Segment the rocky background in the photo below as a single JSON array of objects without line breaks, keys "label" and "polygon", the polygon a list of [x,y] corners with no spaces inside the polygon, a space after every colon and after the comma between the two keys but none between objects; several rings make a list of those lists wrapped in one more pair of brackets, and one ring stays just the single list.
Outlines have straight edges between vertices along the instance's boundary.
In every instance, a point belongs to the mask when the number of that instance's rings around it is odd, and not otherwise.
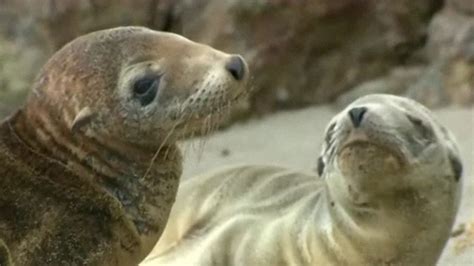
[{"label": "rocky background", "polygon": [[0,0],[0,114],[8,112],[20,104],[38,70],[51,54],[76,36],[95,30],[122,25],[141,25],[160,30],[178,32],[196,41],[206,43],[228,52],[243,54],[250,64],[253,75],[252,84],[254,92],[239,109],[239,114],[263,114],[286,108],[294,108],[315,104],[334,103],[343,105],[363,94],[381,92],[409,96],[433,108],[449,105],[473,106],[474,99],[474,0],[256,0],[252,1],[224,0]]}]

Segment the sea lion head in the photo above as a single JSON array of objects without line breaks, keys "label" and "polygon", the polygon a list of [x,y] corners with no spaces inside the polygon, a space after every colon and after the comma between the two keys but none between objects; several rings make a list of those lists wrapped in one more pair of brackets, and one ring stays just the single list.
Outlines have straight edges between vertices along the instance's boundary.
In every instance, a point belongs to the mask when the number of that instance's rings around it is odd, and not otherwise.
[{"label": "sea lion head", "polygon": [[318,163],[318,171],[325,179],[333,193],[343,201],[348,201],[357,206],[367,206],[374,204],[382,197],[390,197],[409,192],[418,191],[432,187],[443,190],[455,196],[459,184],[462,172],[462,166],[457,146],[452,134],[437,122],[430,111],[419,103],[406,98],[389,95],[375,94],[359,98],[332,119],[326,130],[322,153]]},{"label": "sea lion head", "polygon": [[244,94],[249,71],[247,65],[241,56],[226,54],[205,45],[193,42],[179,35],[155,31],[141,27],[120,27],[91,33],[80,37],[68,44],[55,54],[46,64],[38,77],[27,106],[43,120],[48,120],[55,124],[64,123],[73,133],[83,133],[87,135],[99,135],[103,138],[109,138],[132,144],[150,145],[177,138],[183,134],[197,130],[204,126],[210,127],[222,118],[222,111],[226,109]]}]

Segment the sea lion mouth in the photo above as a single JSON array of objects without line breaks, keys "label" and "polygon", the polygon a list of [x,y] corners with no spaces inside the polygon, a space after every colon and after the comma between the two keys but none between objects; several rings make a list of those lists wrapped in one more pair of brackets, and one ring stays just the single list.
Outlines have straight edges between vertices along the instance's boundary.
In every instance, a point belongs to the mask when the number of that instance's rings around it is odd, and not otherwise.
[{"label": "sea lion mouth", "polygon": [[344,144],[337,154],[338,160],[342,171],[349,175],[357,174],[359,175],[378,176],[397,173],[407,165],[407,161],[401,150],[395,145],[383,144],[370,140],[353,140]]},{"label": "sea lion mouth", "polygon": [[372,153],[376,153],[380,156],[392,156],[401,164],[407,164],[407,157],[403,150],[402,144],[397,142],[395,138],[386,135],[382,132],[378,132],[375,134],[371,134],[371,132],[366,132],[366,130],[352,130],[342,143],[341,147],[338,152],[338,156],[339,155],[349,148],[355,151],[359,149],[364,150],[371,151]]},{"label": "sea lion mouth", "polygon": [[231,114],[233,106],[247,95],[248,95],[248,91],[244,89],[240,91],[236,95],[229,99],[225,99],[211,100],[203,104],[196,105],[192,104],[185,104],[182,109],[177,110],[172,114],[170,114],[170,118],[176,122],[175,129],[182,131],[185,136],[192,135],[205,135],[210,133],[217,129]]},{"label": "sea lion mouth", "polygon": [[197,105],[193,105],[191,104],[186,106],[186,109],[182,111],[187,114],[194,119],[202,119],[207,117],[210,115],[215,116],[222,115],[227,112],[230,112],[230,110],[235,104],[241,100],[247,95],[248,95],[248,91],[244,89],[239,89],[239,92],[235,96],[229,97],[223,97],[216,99],[210,99],[205,102],[205,104]]},{"label": "sea lion mouth", "polygon": [[383,143],[383,144],[373,140],[364,140],[357,139],[346,142],[339,151],[340,155],[344,150],[349,148],[353,149],[364,148],[362,149],[371,148],[375,150],[375,149],[382,154],[390,155],[395,157],[398,161],[405,163],[406,161],[405,156],[401,149],[400,149],[398,145],[386,143]]}]

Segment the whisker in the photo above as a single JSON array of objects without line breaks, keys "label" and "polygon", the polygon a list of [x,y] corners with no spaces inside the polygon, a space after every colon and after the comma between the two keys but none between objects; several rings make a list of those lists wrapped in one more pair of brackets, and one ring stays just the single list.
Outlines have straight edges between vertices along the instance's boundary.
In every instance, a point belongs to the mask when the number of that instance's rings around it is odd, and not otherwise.
[{"label": "whisker", "polygon": [[197,153],[198,157],[198,161],[201,161],[203,153],[204,153],[204,147],[207,142],[207,131],[212,118],[212,114],[208,114],[205,119],[203,125],[200,130],[201,132],[198,143],[198,149]]},{"label": "whisker", "polygon": [[[158,156],[162,149],[166,144],[168,140],[172,135],[175,131],[180,122],[184,119],[185,113],[184,111],[180,113],[180,117],[174,122],[172,127],[162,142],[152,158],[149,165],[142,178],[146,178],[151,170]],[[182,110],[182,105],[178,108]],[[167,156],[167,155],[168,154],[164,155]]]}]

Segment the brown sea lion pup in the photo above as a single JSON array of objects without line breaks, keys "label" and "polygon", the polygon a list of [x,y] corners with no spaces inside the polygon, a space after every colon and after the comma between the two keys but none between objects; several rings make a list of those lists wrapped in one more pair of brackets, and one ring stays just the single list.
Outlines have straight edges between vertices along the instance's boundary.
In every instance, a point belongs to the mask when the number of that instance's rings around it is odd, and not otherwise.
[{"label": "brown sea lion pup", "polygon": [[149,253],[161,234],[174,201],[182,169],[181,155],[175,143],[180,137],[191,132],[214,127],[226,114],[225,110],[245,92],[248,70],[247,65],[240,56],[226,54],[174,34],[158,32],[139,27],[123,27],[92,33],[78,38],[56,53],[46,64],[40,73],[25,106],[0,125],[0,261],[11,261],[15,265],[137,265]]},{"label": "brown sea lion pup", "polygon": [[449,132],[440,125],[426,108],[409,99],[386,95],[371,95],[357,100],[333,118],[326,131],[321,157],[318,164],[319,176],[271,166],[244,166],[223,170],[193,178],[181,185],[166,228],[154,251],[142,265],[246,265],[250,266],[265,265],[434,265],[447,241],[458,209],[461,187],[461,164],[455,141]]}]

